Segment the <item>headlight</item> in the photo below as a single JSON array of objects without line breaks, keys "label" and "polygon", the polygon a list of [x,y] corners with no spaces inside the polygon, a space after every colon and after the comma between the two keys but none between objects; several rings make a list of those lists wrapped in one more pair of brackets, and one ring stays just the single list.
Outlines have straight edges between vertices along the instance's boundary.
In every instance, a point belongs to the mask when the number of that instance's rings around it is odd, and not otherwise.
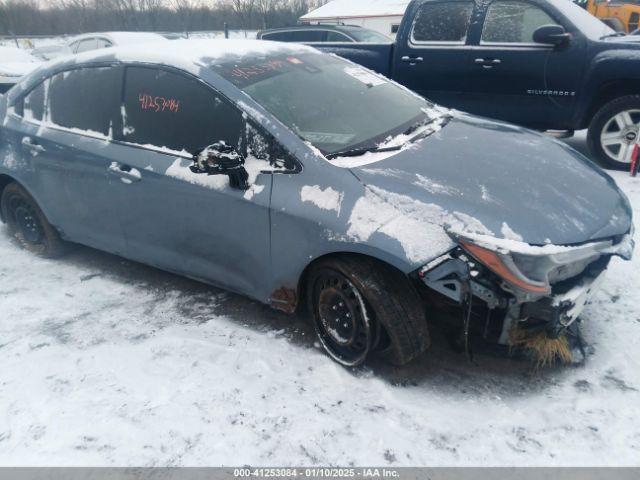
[{"label": "headlight", "polygon": [[478,261],[492,271],[506,282],[520,289],[530,293],[539,294],[550,294],[551,288],[548,281],[541,281],[532,279],[528,277],[517,267],[509,253],[503,253],[491,250],[477,245],[467,240],[460,239],[459,242],[464,249]]}]

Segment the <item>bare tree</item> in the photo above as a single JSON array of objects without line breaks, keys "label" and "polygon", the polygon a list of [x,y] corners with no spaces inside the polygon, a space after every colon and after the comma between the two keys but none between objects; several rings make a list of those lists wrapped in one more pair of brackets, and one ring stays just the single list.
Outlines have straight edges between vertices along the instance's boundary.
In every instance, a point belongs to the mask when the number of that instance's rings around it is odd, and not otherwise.
[{"label": "bare tree", "polygon": [[264,30],[270,26],[270,21],[274,14],[280,9],[284,7],[284,0],[256,0],[256,8],[261,18],[261,26]]},{"label": "bare tree", "polygon": [[39,35],[74,34],[92,31],[127,30],[179,31],[221,30],[226,22],[233,29],[242,29],[246,30],[284,26],[295,24],[299,17],[327,0],[51,0],[47,2],[40,0],[0,0],[0,35],[6,35],[10,32],[20,35]]}]

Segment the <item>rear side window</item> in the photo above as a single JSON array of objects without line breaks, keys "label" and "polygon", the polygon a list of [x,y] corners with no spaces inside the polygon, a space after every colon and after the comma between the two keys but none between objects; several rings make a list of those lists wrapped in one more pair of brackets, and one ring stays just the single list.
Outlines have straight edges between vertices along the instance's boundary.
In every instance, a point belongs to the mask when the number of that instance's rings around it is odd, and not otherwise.
[{"label": "rear side window", "polygon": [[83,68],[59,73],[51,77],[48,98],[48,121],[58,126],[88,131],[110,137],[112,131],[117,128],[118,124],[123,71],[122,67],[97,67],[95,68]]},{"label": "rear side window", "polygon": [[333,31],[327,31],[326,37],[326,41],[329,42],[352,42],[354,41],[345,35],[339,32]]},{"label": "rear side window", "polygon": [[31,92],[24,97],[22,109],[22,115],[25,120],[38,121],[42,121],[44,117],[45,95],[48,80],[46,80],[33,89]]},{"label": "rear side window", "polygon": [[297,31],[291,31],[289,34],[289,41],[294,42],[323,42],[326,37],[326,31],[318,30],[299,30]]},{"label": "rear side window", "polygon": [[420,8],[414,22],[412,33],[412,40],[416,42],[448,42],[465,43],[472,13],[474,6],[473,2],[457,1],[451,2],[426,2]]},{"label": "rear side window", "polygon": [[128,67],[126,73],[124,103],[122,111],[124,125],[123,130],[125,141],[137,144],[164,147],[178,151],[184,150],[193,154],[216,142],[224,141],[229,145],[239,148],[244,122],[241,114],[235,107],[197,80],[180,74],[159,69],[139,67]]},{"label": "rear side window", "polygon": [[285,42],[290,41],[290,32],[277,32],[273,33],[265,34],[261,38],[265,40]]},{"label": "rear side window", "polygon": [[556,23],[548,14],[535,5],[521,1],[508,0],[506,1],[495,1],[489,6],[486,17],[481,39],[482,42],[496,43],[533,43],[533,33],[540,27],[546,25],[555,25]]},{"label": "rear side window", "polygon": [[92,39],[88,39],[80,41],[76,50],[76,53],[80,53],[97,49],[98,48],[97,39],[93,38]]},{"label": "rear side window", "polygon": [[100,38],[98,38],[97,41],[97,48],[99,49],[104,48],[108,48],[112,46],[111,42],[108,40]]}]

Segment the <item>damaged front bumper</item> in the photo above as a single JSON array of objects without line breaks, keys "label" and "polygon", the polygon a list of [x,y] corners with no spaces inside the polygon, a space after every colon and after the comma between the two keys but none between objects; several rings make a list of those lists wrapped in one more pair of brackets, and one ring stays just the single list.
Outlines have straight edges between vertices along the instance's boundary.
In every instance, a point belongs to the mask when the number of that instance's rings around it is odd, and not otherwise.
[{"label": "damaged front bumper", "polygon": [[[464,335],[468,337],[471,319],[499,318],[501,323],[494,339],[501,345],[511,345],[510,335],[515,327],[532,332],[544,331],[549,338],[557,338],[570,328],[601,284],[610,260],[614,255],[630,260],[634,247],[631,233],[620,238],[567,247],[549,245],[541,247],[484,237],[456,237],[460,247],[434,260],[418,271],[418,276],[423,284],[463,307],[463,323]],[[483,315],[472,315],[472,311],[480,303],[488,311]]]}]

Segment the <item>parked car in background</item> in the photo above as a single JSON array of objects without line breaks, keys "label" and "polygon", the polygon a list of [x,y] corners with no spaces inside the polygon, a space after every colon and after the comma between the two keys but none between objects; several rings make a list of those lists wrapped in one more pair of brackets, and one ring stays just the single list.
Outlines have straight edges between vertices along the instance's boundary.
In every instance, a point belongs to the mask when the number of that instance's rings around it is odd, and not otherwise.
[{"label": "parked car in background", "polygon": [[302,25],[261,31],[257,33],[257,39],[285,42],[310,43],[328,42],[341,43],[391,43],[392,40],[379,32],[358,26],[344,25],[320,25]]},{"label": "parked car in background", "polygon": [[41,61],[29,53],[29,51],[12,47],[0,47],[0,95],[3,94],[19,81],[21,77],[29,73],[33,70],[38,67]]},{"label": "parked car in background", "polygon": [[0,100],[0,210],[4,221],[26,248],[48,257],[60,254],[67,239],[235,291],[289,312],[308,307],[320,341],[330,356],[344,365],[358,365],[375,353],[401,365],[419,356],[429,345],[429,323],[438,304],[463,308],[455,324],[467,336],[478,330],[487,339],[509,344],[514,327],[522,335],[558,336],[571,327],[614,256],[631,258],[631,206],[613,180],[579,153],[556,140],[522,128],[439,108],[390,80],[340,58],[300,45],[258,41],[173,41],[157,49],[112,49],[54,61],[26,78]]},{"label": "parked car in background", "polygon": [[576,130],[589,128],[588,141],[595,158],[608,168],[629,169],[633,150],[640,134],[640,44],[636,36],[621,36],[579,6],[567,0],[495,0],[488,2],[441,0],[413,0],[407,9],[394,44],[333,45],[329,43],[318,44],[316,48],[335,53],[390,77],[424,96],[449,107],[542,130]]},{"label": "parked car in background", "polygon": [[33,53],[37,56],[42,57],[48,60],[64,55],[76,54],[88,51],[117,46],[132,45],[153,42],[164,42],[169,40],[163,35],[151,32],[100,32],[80,35],[75,37],[66,44],[58,47],[50,46],[34,49]]}]

